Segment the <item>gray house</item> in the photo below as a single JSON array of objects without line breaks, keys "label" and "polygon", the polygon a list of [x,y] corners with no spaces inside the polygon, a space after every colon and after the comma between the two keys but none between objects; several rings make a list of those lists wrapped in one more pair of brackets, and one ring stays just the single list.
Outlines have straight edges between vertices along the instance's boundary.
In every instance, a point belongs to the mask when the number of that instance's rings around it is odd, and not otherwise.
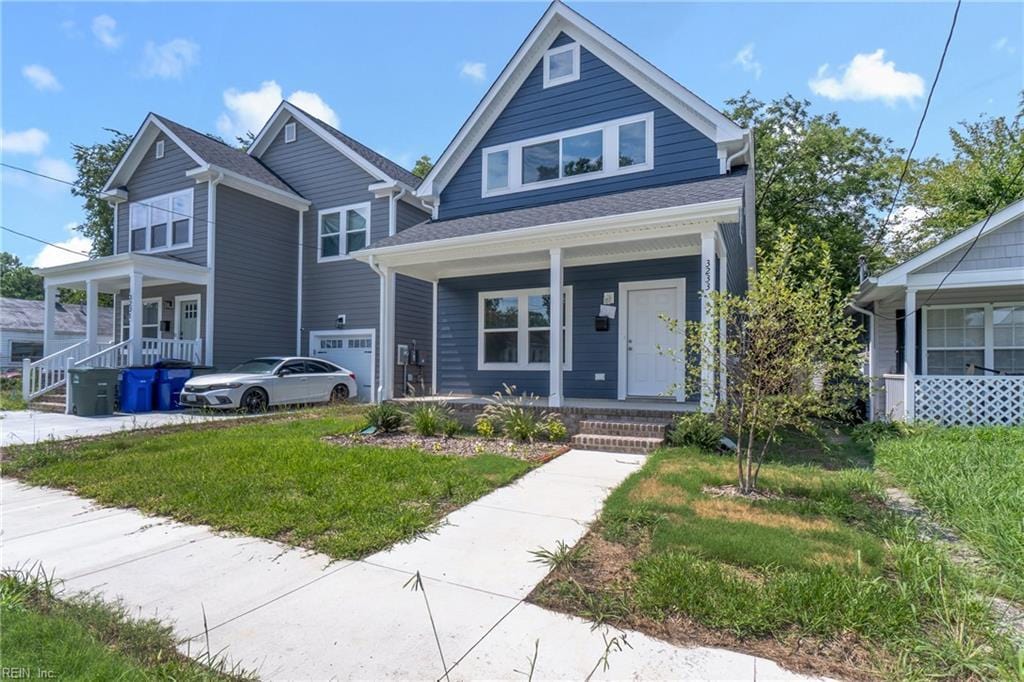
[{"label": "gray house", "polygon": [[156,114],[148,115],[103,190],[115,210],[115,253],[110,256],[36,271],[45,278],[46,305],[53,307],[57,287],[85,289],[89,306],[94,306],[99,293],[115,294],[115,344],[101,349],[94,333],[86,329],[86,343],[71,350],[47,348],[47,356],[32,368],[40,376],[29,380],[33,397],[61,384],[66,363],[123,366],[173,357],[226,368],[253,356],[314,353],[354,370],[362,399],[371,400],[380,393],[381,329],[393,329],[394,344],[419,351],[403,355],[409,375],[392,379],[404,386],[407,379],[421,390],[429,390],[430,285],[400,277],[391,277],[391,289],[402,297],[383,314],[380,277],[371,266],[353,259],[351,253],[429,216],[428,210],[414,192],[418,177],[289,103],[282,103],[247,153]]}]

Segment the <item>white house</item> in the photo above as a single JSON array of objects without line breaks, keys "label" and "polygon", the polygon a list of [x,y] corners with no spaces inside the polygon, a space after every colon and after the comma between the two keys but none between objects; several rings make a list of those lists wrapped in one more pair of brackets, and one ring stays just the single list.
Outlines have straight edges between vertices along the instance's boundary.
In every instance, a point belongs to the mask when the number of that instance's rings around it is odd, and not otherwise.
[{"label": "white house", "polygon": [[[20,367],[24,359],[37,360],[44,356],[44,349],[49,347],[51,352],[84,341],[86,331],[86,306],[74,304],[55,304],[53,311],[53,331],[48,343],[45,337],[45,303],[41,300],[26,300],[11,298],[0,298],[0,368]],[[113,333],[113,318],[112,309],[108,307],[98,307],[98,332],[100,340],[111,341]]]}]

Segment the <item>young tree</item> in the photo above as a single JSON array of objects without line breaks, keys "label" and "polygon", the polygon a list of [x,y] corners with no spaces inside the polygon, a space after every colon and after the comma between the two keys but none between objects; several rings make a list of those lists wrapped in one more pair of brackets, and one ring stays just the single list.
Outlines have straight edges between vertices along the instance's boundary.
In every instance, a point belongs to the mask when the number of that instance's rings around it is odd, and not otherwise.
[{"label": "young tree", "polygon": [[30,267],[24,265],[17,256],[7,252],[0,252],[0,296],[28,300],[42,300],[44,296],[42,278],[33,274]]},{"label": "young tree", "polygon": [[432,169],[434,164],[433,163],[428,155],[422,155],[416,162],[412,170],[412,174],[422,179],[426,177]]},{"label": "young tree", "polygon": [[86,220],[75,228],[92,241],[91,255],[95,257],[111,255],[113,251],[113,211],[107,201],[100,197],[100,192],[128,147],[132,139],[130,135],[113,129],[106,129],[111,135],[111,140],[90,145],[72,145],[78,174],[71,193],[84,199],[83,204]]},{"label": "young tree", "polygon": [[[761,464],[768,448],[782,428],[810,429],[814,418],[838,417],[847,412],[864,387],[859,378],[860,358],[859,331],[846,313],[847,296],[842,293],[827,245],[821,244],[809,250],[792,229],[780,231],[772,252],[760,251],[759,266],[744,297],[715,291],[705,303],[711,312],[709,321],[682,324],[677,320],[666,320],[672,330],[686,339],[684,348],[667,352],[685,367],[685,392],[695,394],[710,375],[717,377],[724,364],[726,379],[726,400],[717,408],[727,432],[735,436],[739,490],[746,495],[756,490]],[[807,276],[808,253],[820,254],[814,275]],[[720,333],[723,322],[727,334]]]},{"label": "young tree", "polygon": [[[800,239],[808,245],[828,243],[837,275],[836,283],[844,290],[856,284],[858,257],[865,253],[874,264],[882,260],[883,255],[877,233],[896,186],[901,165],[900,153],[889,140],[861,128],[851,128],[843,124],[836,113],[812,114],[809,102],[789,95],[770,102],[759,101],[749,93],[727,102],[729,115],[741,125],[754,128],[758,244],[767,255],[773,253],[782,233],[795,225]],[[819,268],[813,263],[806,273],[812,277],[818,274]]]}]

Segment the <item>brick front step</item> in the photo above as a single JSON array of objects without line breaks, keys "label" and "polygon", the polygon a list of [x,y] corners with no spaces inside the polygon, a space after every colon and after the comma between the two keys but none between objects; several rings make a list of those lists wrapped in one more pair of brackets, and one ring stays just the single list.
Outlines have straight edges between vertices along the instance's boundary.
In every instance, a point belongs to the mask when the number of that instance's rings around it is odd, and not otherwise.
[{"label": "brick front step", "polygon": [[629,454],[646,454],[662,446],[664,442],[664,437],[650,437],[592,434],[579,434],[572,437],[573,446],[582,449],[617,452]]},{"label": "brick front step", "polygon": [[37,411],[57,413],[65,413],[66,405],[64,396],[54,396],[48,394],[29,403],[29,408]]},{"label": "brick front step", "polygon": [[580,434],[656,438],[664,439],[668,425],[664,421],[660,422],[604,420],[582,420],[579,425]]}]

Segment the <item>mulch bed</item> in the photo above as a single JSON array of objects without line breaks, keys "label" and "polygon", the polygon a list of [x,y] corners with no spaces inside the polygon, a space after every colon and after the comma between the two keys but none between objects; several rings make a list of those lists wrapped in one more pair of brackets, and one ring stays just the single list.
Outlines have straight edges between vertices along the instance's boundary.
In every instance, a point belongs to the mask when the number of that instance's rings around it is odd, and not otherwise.
[{"label": "mulch bed", "polygon": [[443,436],[427,437],[405,432],[395,432],[370,435],[350,434],[324,437],[326,441],[342,445],[363,444],[396,449],[405,448],[417,448],[428,454],[447,455],[469,457],[485,453],[497,454],[537,463],[543,463],[566,452],[569,448],[562,444],[541,441],[524,443],[498,438],[487,439],[479,437],[462,435],[450,437]]}]

